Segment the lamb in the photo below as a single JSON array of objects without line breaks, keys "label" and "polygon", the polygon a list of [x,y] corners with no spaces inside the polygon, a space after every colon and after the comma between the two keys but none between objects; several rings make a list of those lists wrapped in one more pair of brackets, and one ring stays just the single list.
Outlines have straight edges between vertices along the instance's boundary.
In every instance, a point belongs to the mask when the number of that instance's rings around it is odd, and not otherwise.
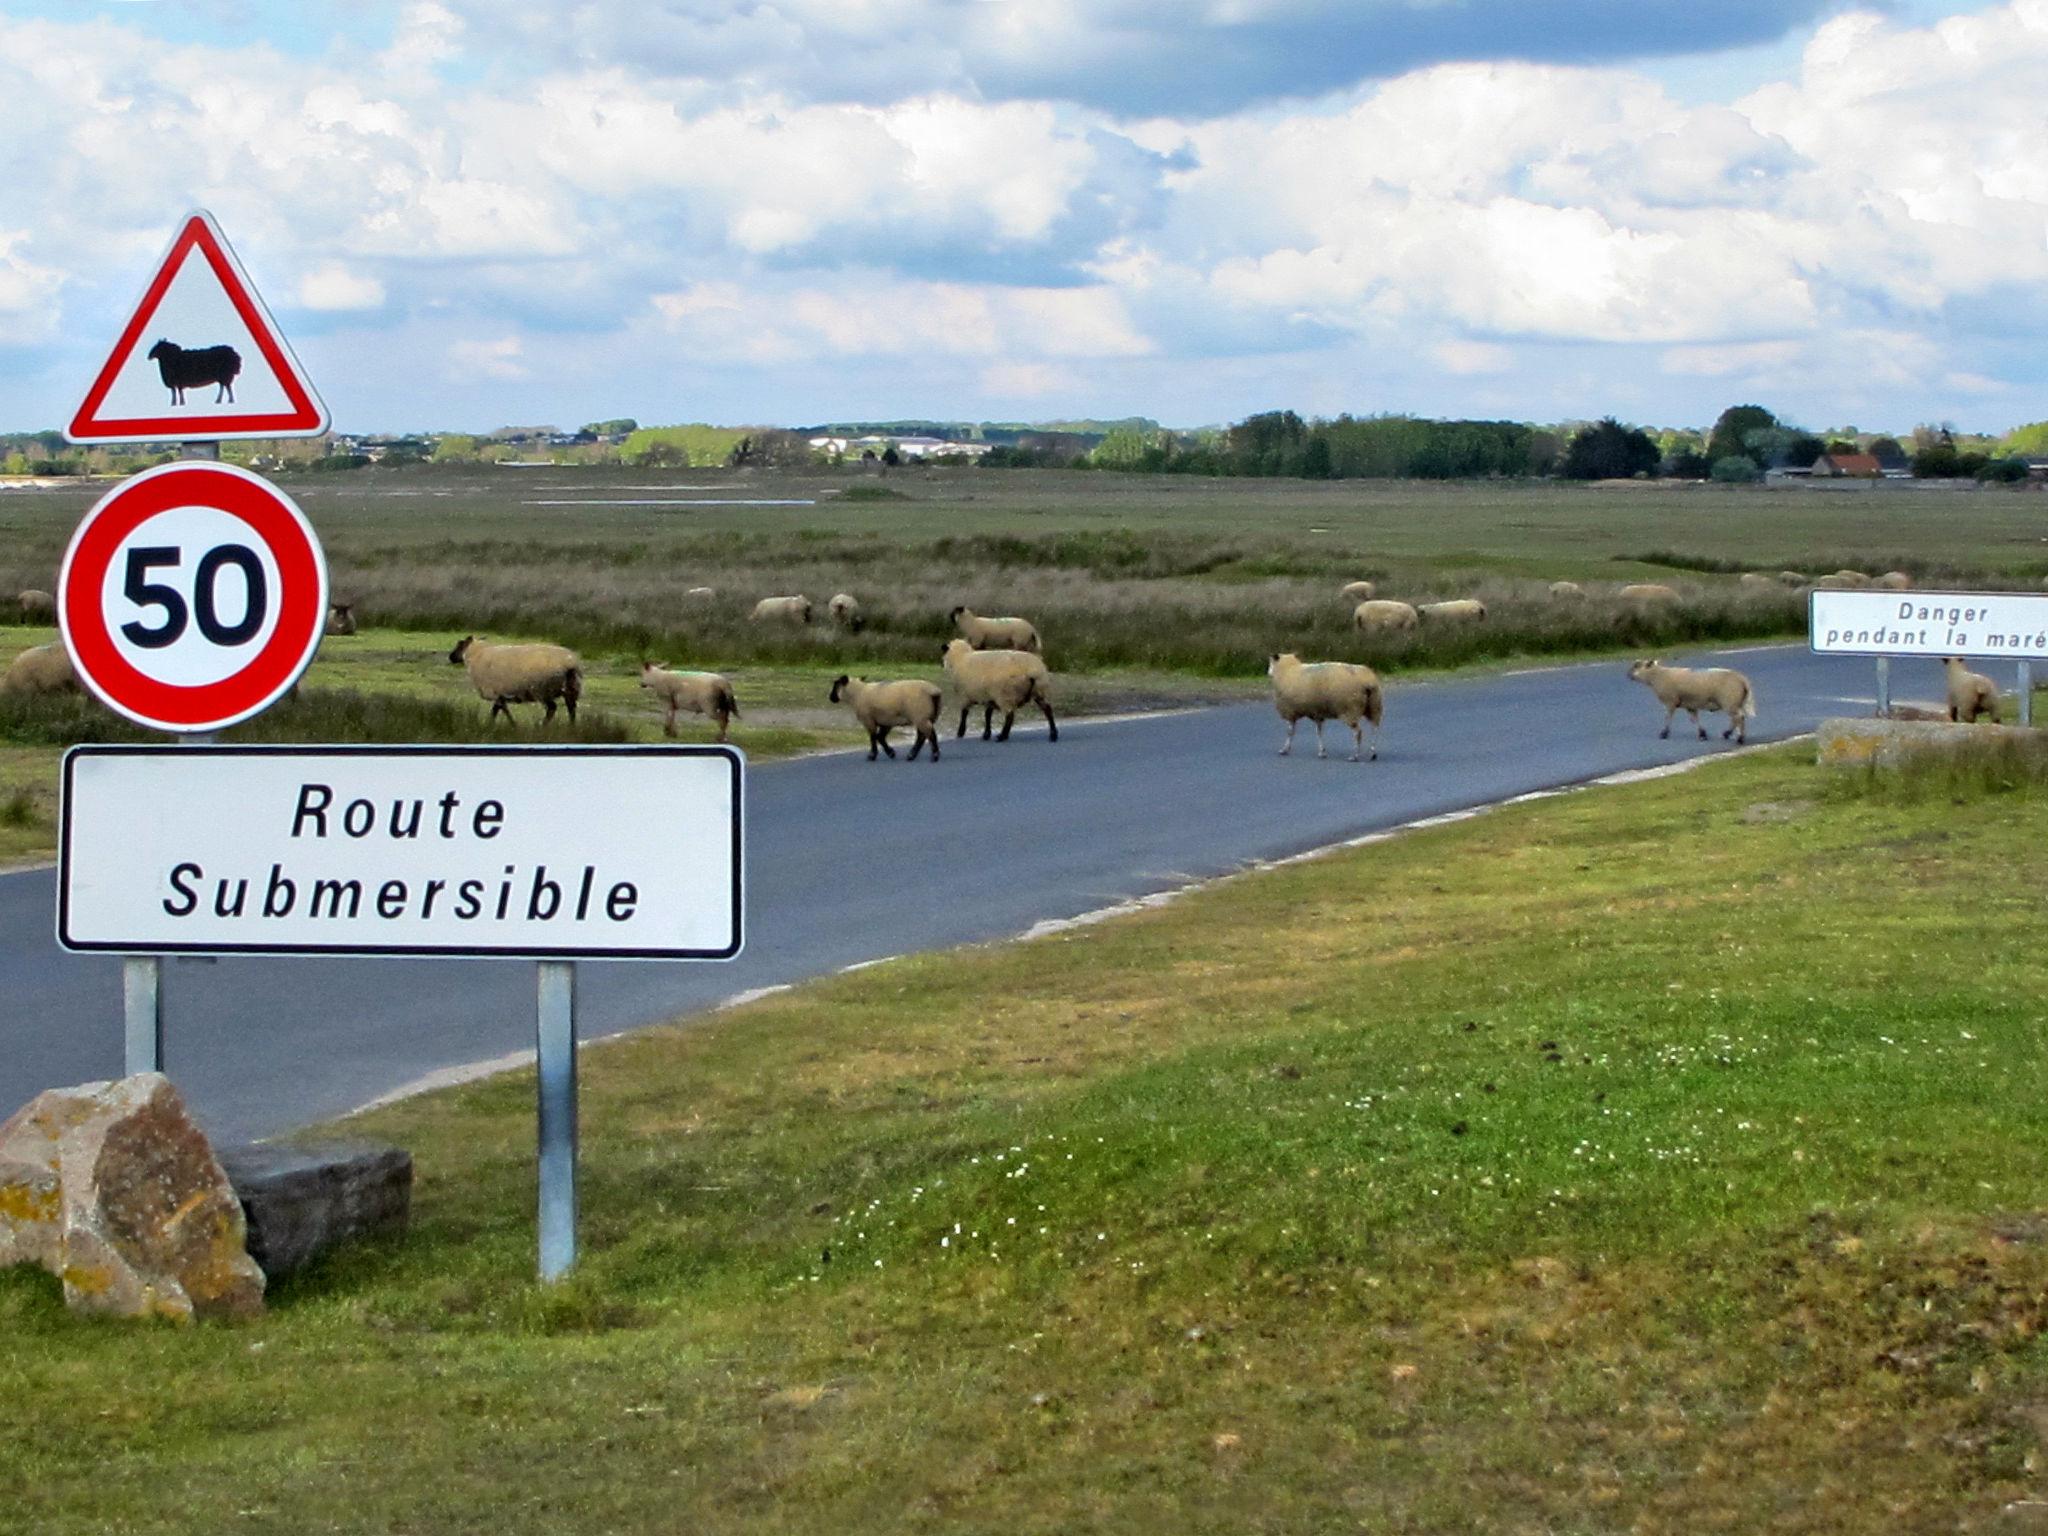
[{"label": "lamb", "polygon": [[1988,677],[1968,670],[1962,657],[1948,657],[1943,660],[1947,676],[1948,719],[1953,722],[1971,724],[1982,718],[1996,722],[1999,714],[2000,698],[1999,690]]},{"label": "lamb", "polygon": [[1310,718],[1316,725],[1319,759],[1327,755],[1322,731],[1325,720],[1340,719],[1354,732],[1354,750],[1349,760],[1356,762],[1364,745],[1362,721],[1370,721],[1375,731],[1370,757],[1377,759],[1377,738],[1383,716],[1384,691],[1377,673],[1368,666],[1341,662],[1304,663],[1293,652],[1269,656],[1269,674],[1274,685],[1276,709],[1287,725],[1287,734],[1279,755],[1289,754],[1300,718]]},{"label": "lamb", "polygon": [[975,650],[1012,649],[1037,653],[1043,652],[1040,634],[1030,621],[1018,617],[984,618],[962,605],[954,608],[949,616],[959,633]]},{"label": "lamb", "polygon": [[1473,599],[1458,599],[1419,605],[1416,611],[1421,619],[1427,620],[1457,622],[1484,621],[1488,614],[1483,602]]},{"label": "lamb", "polygon": [[1678,710],[1686,709],[1702,740],[1708,736],[1699,719],[1701,711],[1726,713],[1731,723],[1723,733],[1724,741],[1733,735],[1738,743],[1746,742],[1746,724],[1758,714],[1754,690],[1747,676],[1733,669],[1717,668],[1698,670],[1668,666],[1653,658],[1632,663],[1627,673],[1630,679],[1646,684],[1668,711],[1660,739],[1668,739],[1673,718]]},{"label": "lamb", "polygon": [[147,352],[147,359],[158,364],[161,382],[171,391],[171,404],[184,405],[186,389],[211,384],[217,386],[216,403],[234,400],[233,382],[241,370],[241,359],[233,347],[222,345],[190,350],[160,338]]},{"label": "lamb", "polygon": [[800,595],[763,598],[755,604],[749,618],[753,622],[775,621],[809,625],[812,620],[813,606],[808,598]]},{"label": "lamb", "polygon": [[1035,702],[1047,720],[1051,742],[1060,738],[1050,698],[1050,673],[1039,656],[1021,652],[976,651],[966,639],[955,639],[943,647],[941,661],[961,692],[961,712],[956,737],[964,736],[970,711],[978,704],[984,708],[983,740],[989,740],[994,712],[1000,707],[1006,718],[998,740],[1007,741],[1018,709]]},{"label": "lamb", "polygon": [[665,706],[664,731],[667,736],[675,737],[678,710],[712,717],[717,727],[716,741],[727,741],[729,721],[740,714],[731,683],[724,675],[708,672],[680,672],[665,669],[650,661],[643,661],[639,686],[652,692]]},{"label": "lamb", "polygon": [[1417,609],[1408,603],[1392,600],[1369,600],[1359,604],[1354,611],[1353,620],[1354,628],[1359,631],[1372,633],[1414,630],[1420,621]]},{"label": "lamb", "polygon": [[1617,591],[1617,597],[1624,602],[1641,603],[1663,603],[1679,601],[1680,594],[1670,586],[1659,583],[1636,583],[1623,586]]},{"label": "lamb", "polygon": [[843,592],[833,595],[828,604],[828,611],[835,624],[857,634],[864,628],[865,618],[858,600],[850,594]]},{"label": "lamb", "polygon": [[1551,597],[1559,599],[1580,599],[1585,597],[1584,589],[1577,582],[1562,580],[1550,584],[1548,590]]},{"label": "lamb", "polygon": [[1354,603],[1372,599],[1376,592],[1376,584],[1369,580],[1358,580],[1345,584],[1340,591],[1341,597]]},{"label": "lamb", "polygon": [[32,696],[79,690],[79,684],[69,655],[63,645],[53,643],[30,648],[17,655],[0,676],[0,695]]},{"label": "lamb", "polygon": [[323,633],[332,636],[351,636],[357,634],[357,626],[353,611],[354,603],[331,603],[329,608]]},{"label": "lamb", "polygon": [[897,755],[886,739],[894,728],[908,726],[917,734],[909,758],[914,761],[923,745],[929,741],[933,763],[941,757],[936,725],[943,693],[938,685],[917,679],[878,683],[842,675],[833,683],[829,696],[830,702],[848,702],[869,736],[869,762],[877,760],[877,748],[892,759]]},{"label": "lamb", "polygon": [[55,599],[51,593],[38,589],[25,589],[17,595],[17,604],[23,621],[54,621],[56,610]]},{"label": "lamb", "polygon": [[1823,589],[1832,590],[1852,590],[1872,587],[1872,579],[1863,572],[1847,569],[1843,569],[1819,578],[1815,585]]},{"label": "lamb", "polygon": [[1910,574],[1902,571],[1894,570],[1877,577],[1874,584],[1878,588],[1901,591],[1911,589],[1914,580]]},{"label": "lamb", "polygon": [[581,662],[575,652],[557,645],[542,643],[512,644],[493,643],[471,635],[458,641],[449,654],[450,663],[463,665],[479,696],[492,702],[491,720],[501,713],[513,720],[509,705],[518,701],[544,705],[543,725],[552,722],[558,700],[566,706],[570,722],[574,723],[582,686]]}]

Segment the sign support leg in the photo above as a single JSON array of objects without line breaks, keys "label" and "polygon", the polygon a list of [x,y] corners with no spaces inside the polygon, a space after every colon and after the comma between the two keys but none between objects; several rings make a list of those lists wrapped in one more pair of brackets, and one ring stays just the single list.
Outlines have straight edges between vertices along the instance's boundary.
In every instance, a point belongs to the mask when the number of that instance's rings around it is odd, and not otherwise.
[{"label": "sign support leg", "polygon": [[124,1075],[163,1071],[162,961],[160,955],[128,956],[123,962],[123,991],[125,1030],[124,1053]]},{"label": "sign support leg", "polygon": [[538,965],[538,1170],[539,1276],[547,1282],[561,1278],[573,1266],[577,1255],[577,1029],[575,1013],[575,965],[568,961],[541,961]]},{"label": "sign support leg", "polygon": [[1889,668],[1890,657],[1878,657],[1876,661],[1876,713],[1879,718],[1889,718],[1891,714],[1891,706]]},{"label": "sign support leg", "polygon": [[2018,665],[2019,714],[2018,723],[2023,726],[2031,726],[2033,722],[2032,717],[2033,669],[2031,661],[2021,661]]}]

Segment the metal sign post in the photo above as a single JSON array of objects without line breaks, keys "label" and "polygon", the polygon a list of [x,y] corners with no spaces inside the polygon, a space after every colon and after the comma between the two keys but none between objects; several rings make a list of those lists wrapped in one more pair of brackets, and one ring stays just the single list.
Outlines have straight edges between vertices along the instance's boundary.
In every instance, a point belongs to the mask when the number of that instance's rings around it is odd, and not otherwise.
[{"label": "metal sign post", "polygon": [[1876,661],[1876,713],[1879,718],[1889,718],[1891,713],[1890,684],[1890,657],[1879,656]]},{"label": "metal sign post", "polygon": [[578,1141],[576,975],[574,962],[544,960],[538,964],[537,1060],[538,1132],[538,1245],[540,1278],[551,1281],[561,1278],[573,1265],[577,1255],[577,1173]]}]

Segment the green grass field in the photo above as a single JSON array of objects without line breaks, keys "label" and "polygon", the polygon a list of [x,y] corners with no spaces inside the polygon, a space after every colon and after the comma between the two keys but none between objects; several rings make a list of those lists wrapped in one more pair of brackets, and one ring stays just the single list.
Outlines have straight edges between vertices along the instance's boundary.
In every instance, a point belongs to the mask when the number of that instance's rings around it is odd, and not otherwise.
[{"label": "green grass field", "polygon": [[2048,802],[2033,776],[1832,777],[1790,746],[1651,782],[1549,800],[1216,885],[1159,910],[1034,942],[897,961],[588,1053],[583,1066],[585,1263],[559,1288],[532,1282],[532,1078],[520,1073],[387,1108],[359,1127],[416,1151],[416,1230],[281,1286],[257,1325],[129,1328],[72,1321],[44,1275],[0,1274],[0,1507],[20,1530],[950,1532],[1919,1532],[2024,1529],[2000,1508],[2048,1494],[2048,1079],[2038,898],[2048,871]]}]

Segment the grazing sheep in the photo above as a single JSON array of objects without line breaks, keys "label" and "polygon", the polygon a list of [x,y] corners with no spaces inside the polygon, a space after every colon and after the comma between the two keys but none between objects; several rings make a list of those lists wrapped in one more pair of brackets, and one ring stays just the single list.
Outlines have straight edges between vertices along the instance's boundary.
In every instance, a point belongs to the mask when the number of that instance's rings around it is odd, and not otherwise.
[{"label": "grazing sheep", "polygon": [[1997,722],[2001,697],[1998,688],[1988,677],[1968,670],[1962,657],[1949,657],[1944,659],[1947,678],[1948,719],[1953,722],[1971,724],[1982,718]]},{"label": "grazing sheep", "polygon": [[1369,600],[1359,604],[1354,611],[1353,620],[1355,630],[1373,633],[1415,630],[1419,622],[1418,610],[1408,603],[1392,600]]},{"label": "grazing sheep", "polygon": [[463,665],[479,696],[492,702],[491,719],[501,713],[513,720],[509,705],[518,701],[544,705],[543,725],[552,722],[558,700],[566,706],[570,721],[574,723],[582,685],[581,663],[575,652],[557,645],[543,643],[497,644],[471,635],[457,641],[449,656],[450,663]]},{"label": "grazing sheep", "polygon": [[17,655],[0,676],[0,694],[29,696],[79,690],[79,685],[69,654],[61,644],[53,643],[30,648]]},{"label": "grazing sheep", "polygon": [[929,741],[933,763],[939,760],[940,750],[936,724],[943,694],[939,686],[919,679],[877,683],[842,675],[833,683],[828,700],[848,703],[869,736],[868,761],[875,762],[878,749],[892,759],[897,755],[886,739],[895,727],[912,727],[916,737],[909,755],[914,762],[922,746]]},{"label": "grazing sheep", "polygon": [[1874,586],[1889,590],[1910,590],[1913,584],[1913,577],[1908,573],[1895,570],[1886,573],[1875,579]]},{"label": "grazing sheep", "polygon": [[1354,603],[1372,599],[1376,592],[1376,584],[1369,580],[1358,580],[1345,584],[1339,593],[1341,597]]},{"label": "grazing sheep", "polygon": [[750,614],[750,622],[774,621],[809,625],[812,620],[813,606],[808,598],[800,595],[763,598],[756,603]]},{"label": "grazing sheep", "polygon": [[1780,578],[1769,574],[1756,572],[1748,572],[1740,575],[1739,584],[1743,588],[1777,590],[1781,585]]},{"label": "grazing sheep", "polygon": [[161,381],[171,393],[171,404],[183,405],[187,388],[215,385],[217,390],[215,403],[234,401],[233,382],[241,370],[241,359],[233,347],[222,345],[190,350],[160,338],[145,356],[158,364]]},{"label": "grazing sheep", "polygon": [[728,722],[740,714],[731,682],[721,674],[706,672],[680,672],[665,669],[650,661],[643,661],[639,686],[652,692],[665,706],[664,731],[667,736],[675,737],[678,710],[712,717],[717,727],[716,741],[725,742],[728,738]]},{"label": "grazing sheep", "polygon": [[858,600],[850,594],[843,592],[833,595],[828,604],[828,612],[835,624],[856,634],[864,628],[865,618]]},{"label": "grazing sheep", "polygon": [[950,619],[959,633],[975,650],[1012,649],[1037,653],[1042,651],[1041,637],[1031,621],[1016,617],[984,618],[962,605],[951,610]]},{"label": "grazing sheep", "polygon": [[943,648],[940,660],[960,691],[961,711],[956,738],[965,734],[969,712],[978,704],[984,708],[983,741],[990,738],[994,710],[1002,709],[1006,717],[998,740],[1008,740],[1016,712],[1027,703],[1036,703],[1047,720],[1050,740],[1056,743],[1059,732],[1050,699],[1050,673],[1038,655],[1014,651],[977,651],[965,639],[955,639]]},{"label": "grazing sheep", "polygon": [[1826,590],[1848,590],[1865,589],[1872,586],[1872,578],[1863,572],[1847,569],[1843,569],[1819,578],[1815,585]]},{"label": "grazing sheep", "polygon": [[1680,594],[1672,587],[1659,583],[1636,583],[1623,586],[1617,591],[1617,597],[1624,602],[1639,603],[1674,603],[1680,600]]},{"label": "grazing sheep", "polygon": [[1368,666],[1341,662],[1304,663],[1293,652],[1269,656],[1269,672],[1274,688],[1276,709],[1287,725],[1287,734],[1279,755],[1289,754],[1300,718],[1310,718],[1316,725],[1319,759],[1327,755],[1322,731],[1325,720],[1340,719],[1354,731],[1354,749],[1350,760],[1356,762],[1364,745],[1362,721],[1370,721],[1375,732],[1370,756],[1377,760],[1377,738],[1383,715],[1384,691],[1377,673]]},{"label": "grazing sheep", "polygon": [[1475,599],[1458,599],[1419,605],[1416,611],[1422,620],[1460,622],[1484,621],[1488,614],[1483,603]]},{"label": "grazing sheep", "polygon": [[38,589],[25,589],[17,595],[17,604],[24,621],[40,620],[54,621],[56,610],[55,599],[51,593]]},{"label": "grazing sheep", "polygon": [[1699,670],[1668,666],[1653,658],[1632,663],[1627,673],[1630,679],[1646,684],[1668,711],[1660,739],[1668,739],[1673,718],[1678,710],[1686,709],[1702,740],[1708,736],[1699,719],[1701,711],[1726,713],[1731,722],[1722,739],[1734,736],[1738,743],[1746,742],[1746,725],[1758,712],[1753,687],[1747,677],[1734,669],[1716,668]]},{"label": "grazing sheep", "polygon": [[353,613],[354,603],[332,603],[329,607],[324,629],[324,634],[332,636],[351,636],[357,633],[357,624]]},{"label": "grazing sheep", "polygon": [[1548,590],[1551,597],[1559,599],[1581,599],[1587,595],[1581,585],[1573,581],[1561,580],[1550,584]]},{"label": "grazing sheep", "polygon": [[1801,572],[1790,570],[1782,570],[1776,575],[1779,582],[1786,586],[1796,588],[1807,585],[1807,577]]},{"label": "grazing sheep", "polygon": [[689,599],[700,602],[712,600],[717,596],[716,589],[708,586],[698,586],[687,589],[685,596]]}]

